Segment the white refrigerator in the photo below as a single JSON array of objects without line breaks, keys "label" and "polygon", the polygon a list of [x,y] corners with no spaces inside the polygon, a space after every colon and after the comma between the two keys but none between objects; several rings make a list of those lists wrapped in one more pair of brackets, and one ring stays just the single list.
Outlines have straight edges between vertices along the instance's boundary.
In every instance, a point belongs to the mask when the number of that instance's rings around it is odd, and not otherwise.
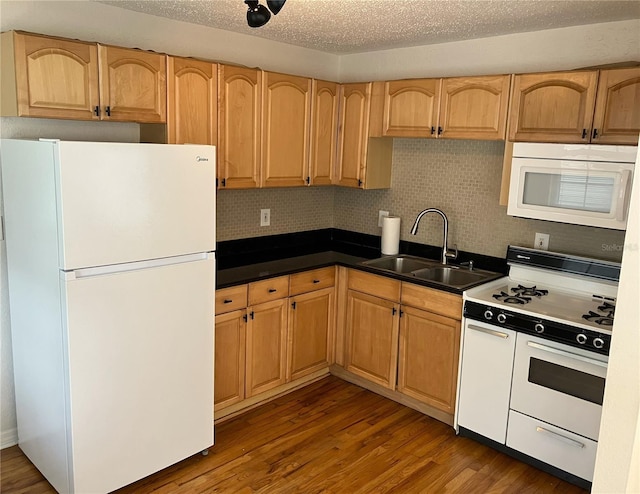
[{"label": "white refrigerator", "polygon": [[105,493],[129,484],[213,445],[213,387],[215,248],[215,148],[211,146],[3,140],[0,148],[5,217],[11,323],[19,446],[59,493]]}]

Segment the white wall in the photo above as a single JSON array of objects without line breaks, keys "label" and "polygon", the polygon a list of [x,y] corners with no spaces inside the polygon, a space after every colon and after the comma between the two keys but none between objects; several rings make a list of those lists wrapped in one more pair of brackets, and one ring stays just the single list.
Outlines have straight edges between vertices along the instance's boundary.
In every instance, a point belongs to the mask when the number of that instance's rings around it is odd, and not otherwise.
[{"label": "white wall", "polygon": [[[629,217],[622,263],[622,270],[617,301],[612,343],[605,390],[604,405],[592,493],[640,493],[640,307],[638,303],[640,299],[640,173],[635,173]],[[636,165],[636,170],[640,170],[640,155]]]},{"label": "white wall", "polygon": [[[0,5],[0,31],[16,29],[153,50],[178,55],[188,55],[261,67],[265,69],[340,81],[371,80],[393,78],[489,74],[572,68],[628,60],[640,60],[640,22],[633,21],[603,24],[445,44],[338,57],[269,41],[127,11],[93,2],[34,2],[1,0]],[[86,140],[137,140],[137,125],[106,123],[88,123],[31,119],[1,118],[0,133],[3,137],[38,137],[42,136]],[[15,407],[12,388],[13,376],[11,360],[4,245],[0,242],[0,261],[0,338],[2,366],[0,430],[2,434],[2,448],[15,442]],[[634,431],[638,415],[635,422],[628,418],[617,425],[620,430]],[[624,376],[619,376],[613,387],[629,385]],[[622,470],[629,465],[627,461],[606,466]],[[598,469],[608,460],[599,458]]]},{"label": "white wall", "polygon": [[624,61],[640,61],[640,20],[632,20],[516,34],[441,44],[340,56],[340,82],[352,82],[421,77],[440,77],[561,70],[566,70]]}]

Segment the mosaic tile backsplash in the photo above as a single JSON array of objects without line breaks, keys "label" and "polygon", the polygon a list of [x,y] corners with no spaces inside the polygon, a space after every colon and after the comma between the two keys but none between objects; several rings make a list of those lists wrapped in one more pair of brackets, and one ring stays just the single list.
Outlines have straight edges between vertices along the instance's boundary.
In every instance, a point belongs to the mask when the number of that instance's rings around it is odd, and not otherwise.
[{"label": "mosaic tile backsplash", "polygon": [[[423,208],[434,207],[442,209],[449,218],[449,246],[456,244],[460,250],[504,258],[508,244],[532,247],[536,232],[550,234],[549,250],[620,261],[625,232],[511,217],[506,215],[506,206],[498,206],[504,144],[500,141],[403,139],[395,138],[394,143],[392,189],[367,191],[339,187],[221,191],[218,197],[218,240],[227,240],[332,227],[375,235],[381,235],[381,229],[377,226],[378,210],[384,210],[401,217],[401,240],[439,246],[442,242],[442,219],[436,215],[423,216],[417,236],[411,236],[410,230],[416,216]],[[271,208],[271,227],[259,227],[259,212],[261,208]]]}]

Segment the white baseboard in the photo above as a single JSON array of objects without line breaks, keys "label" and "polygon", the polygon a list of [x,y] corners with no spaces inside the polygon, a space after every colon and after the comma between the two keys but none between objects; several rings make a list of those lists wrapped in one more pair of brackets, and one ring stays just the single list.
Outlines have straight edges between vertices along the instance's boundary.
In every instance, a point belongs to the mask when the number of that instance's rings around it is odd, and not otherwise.
[{"label": "white baseboard", "polygon": [[18,439],[17,428],[13,428],[11,429],[2,431],[0,439],[0,450],[18,444]]}]

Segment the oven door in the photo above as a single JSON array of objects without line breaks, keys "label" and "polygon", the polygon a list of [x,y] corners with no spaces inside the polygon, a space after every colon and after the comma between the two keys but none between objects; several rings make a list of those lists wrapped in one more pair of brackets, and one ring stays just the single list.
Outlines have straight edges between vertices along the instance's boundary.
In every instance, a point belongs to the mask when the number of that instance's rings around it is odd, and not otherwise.
[{"label": "oven door", "polygon": [[510,408],[521,413],[594,440],[598,439],[608,357],[518,332],[516,344]]}]

